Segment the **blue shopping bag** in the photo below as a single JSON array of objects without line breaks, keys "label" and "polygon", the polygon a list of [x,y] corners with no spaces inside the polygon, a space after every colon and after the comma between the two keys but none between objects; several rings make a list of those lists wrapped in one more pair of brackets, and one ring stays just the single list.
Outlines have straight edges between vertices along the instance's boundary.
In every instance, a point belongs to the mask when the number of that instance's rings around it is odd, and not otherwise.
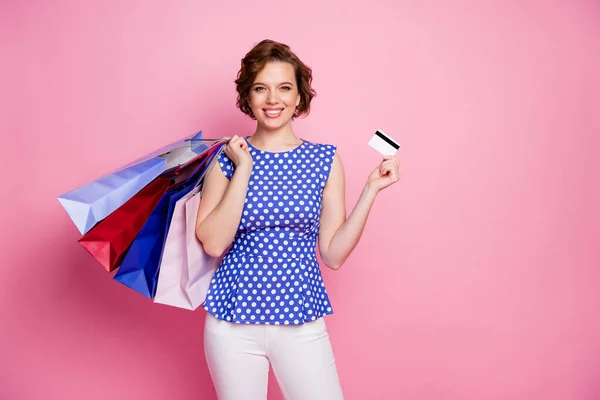
[{"label": "blue shopping bag", "polygon": [[125,256],[118,271],[115,275],[114,279],[149,298],[154,298],[156,291],[163,250],[176,202],[200,184],[209,166],[213,165],[212,160],[218,155],[223,143],[215,145],[204,161],[184,183],[169,190],[165,193],[132,243]]}]

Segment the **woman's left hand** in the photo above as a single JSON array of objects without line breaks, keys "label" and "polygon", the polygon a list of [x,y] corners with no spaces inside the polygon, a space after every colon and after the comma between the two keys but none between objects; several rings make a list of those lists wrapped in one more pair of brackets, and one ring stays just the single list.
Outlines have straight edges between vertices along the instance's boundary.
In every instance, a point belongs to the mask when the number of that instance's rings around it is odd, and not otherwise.
[{"label": "woman's left hand", "polygon": [[395,183],[399,180],[399,162],[397,158],[393,156],[385,156],[383,160],[376,169],[372,171],[368,178],[367,185],[372,189],[378,192],[383,189]]}]

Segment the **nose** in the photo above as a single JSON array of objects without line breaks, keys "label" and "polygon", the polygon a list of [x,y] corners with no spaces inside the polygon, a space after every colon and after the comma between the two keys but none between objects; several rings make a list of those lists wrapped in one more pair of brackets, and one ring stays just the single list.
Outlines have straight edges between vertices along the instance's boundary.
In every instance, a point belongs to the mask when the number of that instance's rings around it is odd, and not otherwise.
[{"label": "nose", "polygon": [[267,100],[266,100],[268,104],[278,104],[277,91],[271,91],[273,90],[269,91],[267,98]]}]

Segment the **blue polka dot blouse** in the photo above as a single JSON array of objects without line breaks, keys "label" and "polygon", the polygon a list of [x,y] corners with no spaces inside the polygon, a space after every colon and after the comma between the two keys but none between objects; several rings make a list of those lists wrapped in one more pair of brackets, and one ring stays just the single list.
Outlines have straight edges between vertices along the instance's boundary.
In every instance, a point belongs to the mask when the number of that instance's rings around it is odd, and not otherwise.
[{"label": "blue polka dot blouse", "polygon": [[[241,220],[232,245],[223,258],[212,279],[203,308],[217,318],[237,323],[258,324],[303,324],[333,312],[325,287],[316,255],[316,246],[319,229],[323,190],[327,181],[336,149],[334,145],[313,143],[304,140],[298,147],[286,152],[270,152],[259,150],[248,143],[253,166]],[[229,180],[233,175],[236,165],[222,152],[218,161],[222,170]]]}]

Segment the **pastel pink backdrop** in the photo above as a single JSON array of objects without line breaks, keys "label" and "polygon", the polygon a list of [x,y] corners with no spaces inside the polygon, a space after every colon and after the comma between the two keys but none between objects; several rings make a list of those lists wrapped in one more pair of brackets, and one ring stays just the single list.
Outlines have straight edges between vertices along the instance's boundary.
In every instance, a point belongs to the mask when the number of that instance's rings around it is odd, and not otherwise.
[{"label": "pastel pink backdrop", "polygon": [[[0,6],[2,149],[0,337],[0,399],[215,399],[201,347],[204,314],[154,304],[115,281],[75,242],[80,236],[55,197],[90,181],[163,144],[202,129],[208,137],[251,133],[254,124],[235,109],[234,79],[241,58],[259,39],[270,38],[288,43],[313,69],[317,94],[310,117],[296,122],[296,132],[306,139],[337,144],[346,167],[348,212],[355,203],[367,175],[381,158],[365,144],[378,127],[401,142],[402,180],[378,197],[360,244],[340,272],[323,271],[336,313],[327,320],[346,399],[577,400],[600,398],[599,179],[600,90],[598,45],[600,9],[594,1],[449,2],[391,1],[312,1],[292,3],[118,1],[4,1]],[[276,385],[271,384],[269,399],[282,398]]]}]

